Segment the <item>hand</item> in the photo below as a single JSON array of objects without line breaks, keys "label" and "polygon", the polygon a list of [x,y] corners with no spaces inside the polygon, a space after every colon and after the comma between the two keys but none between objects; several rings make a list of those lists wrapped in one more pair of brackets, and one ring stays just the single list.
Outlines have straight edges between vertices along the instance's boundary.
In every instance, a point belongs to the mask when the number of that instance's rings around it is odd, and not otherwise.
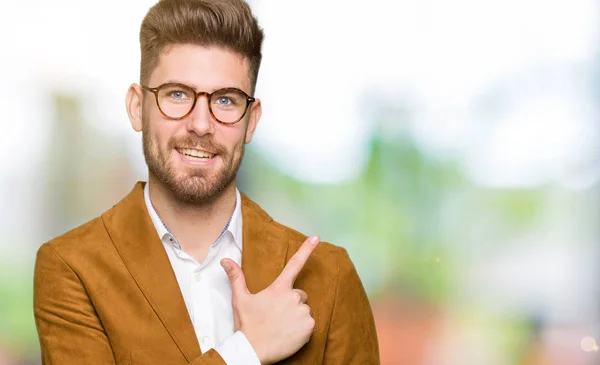
[{"label": "hand", "polygon": [[310,307],[306,304],[307,296],[303,290],[293,288],[295,280],[311,254],[319,243],[319,237],[313,236],[306,240],[299,249],[291,258],[277,279],[267,288],[256,294],[251,294],[247,288],[244,275],[240,267],[233,261],[229,259],[221,260],[232,286],[232,301],[235,331],[240,330],[247,338],[263,365],[275,363],[292,355],[308,342],[313,332],[315,322],[310,313]]}]

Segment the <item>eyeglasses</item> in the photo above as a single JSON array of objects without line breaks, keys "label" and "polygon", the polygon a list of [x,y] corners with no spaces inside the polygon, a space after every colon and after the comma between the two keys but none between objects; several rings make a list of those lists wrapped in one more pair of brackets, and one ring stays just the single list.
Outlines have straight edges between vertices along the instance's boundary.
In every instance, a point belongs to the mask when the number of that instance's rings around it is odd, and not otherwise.
[{"label": "eyeglasses", "polygon": [[236,88],[222,88],[211,93],[205,92],[196,92],[192,87],[178,83],[167,83],[154,88],[142,86],[144,90],[151,92],[155,95],[157,105],[161,114],[167,118],[174,120],[181,120],[188,116],[193,110],[197,102],[199,96],[206,96],[208,100],[209,111],[214,119],[223,124],[233,124],[239,122],[245,115],[250,104],[257,99],[251,97],[241,90]]}]

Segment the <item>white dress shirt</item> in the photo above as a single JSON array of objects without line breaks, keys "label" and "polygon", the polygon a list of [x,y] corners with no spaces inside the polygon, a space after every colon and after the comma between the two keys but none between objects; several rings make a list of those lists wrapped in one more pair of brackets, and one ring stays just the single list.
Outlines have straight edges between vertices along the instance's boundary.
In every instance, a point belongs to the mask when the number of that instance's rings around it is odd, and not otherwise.
[{"label": "white dress shirt", "polygon": [[200,263],[181,249],[179,242],[160,219],[150,200],[149,189],[149,182],[144,189],[145,202],[150,216],[165,249],[175,274],[201,349],[203,353],[213,348],[218,352],[228,365],[260,365],[259,359],[244,334],[240,331],[234,332],[233,315],[231,300],[231,287],[228,277],[219,262],[224,258],[230,258],[241,266],[242,232],[241,197],[236,188],[236,205],[229,222],[219,237],[211,246],[204,262]]}]

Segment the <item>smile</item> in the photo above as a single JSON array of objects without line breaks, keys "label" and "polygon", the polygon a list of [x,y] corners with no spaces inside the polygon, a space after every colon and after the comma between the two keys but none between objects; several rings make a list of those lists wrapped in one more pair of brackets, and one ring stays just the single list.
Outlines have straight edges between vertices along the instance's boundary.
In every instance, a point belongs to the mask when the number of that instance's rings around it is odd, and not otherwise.
[{"label": "smile", "polygon": [[177,152],[178,152],[185,158],[192,161],[207,161],[211,159],[216,155],[202,150],[186,148],[176,148]]}]

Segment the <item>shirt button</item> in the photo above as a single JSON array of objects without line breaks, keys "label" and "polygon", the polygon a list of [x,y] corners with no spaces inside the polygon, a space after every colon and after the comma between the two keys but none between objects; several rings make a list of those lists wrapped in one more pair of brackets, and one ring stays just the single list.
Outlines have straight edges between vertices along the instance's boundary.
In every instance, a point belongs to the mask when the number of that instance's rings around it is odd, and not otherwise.
[{"label": "shirt button", "polygon": [[201,280],[201,275],[200,273],[196,273],[194,276],[195,281],[198,282]]},{"label": "shirt button", "polygon": [[208,347],[213,347],[213,345],[210,337],[209,337],[204,336],[200,338],[200,342],[202,345],[206,345]]}]

